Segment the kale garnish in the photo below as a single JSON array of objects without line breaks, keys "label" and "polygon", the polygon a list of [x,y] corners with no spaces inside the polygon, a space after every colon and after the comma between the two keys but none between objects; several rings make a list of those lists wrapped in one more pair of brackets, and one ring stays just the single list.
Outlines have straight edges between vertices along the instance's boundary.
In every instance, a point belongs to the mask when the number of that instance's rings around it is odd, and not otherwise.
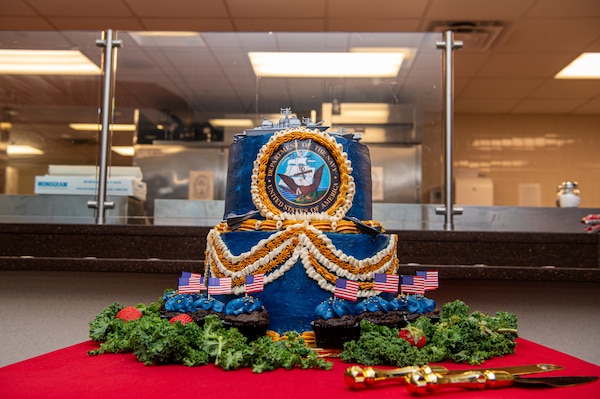
[{"label": "kale garnish", "polygon": [[488,358],[514,353],[517,335],[517,318],[515,314],[500,311],[494,317],[481,312],[472,312],[464,302],[457,300],[445,304],[442,308],[439,323],[432,323],[430,318],[421,316],[410,325],[419,329],[426,335],[426,343],[420,350],[398,337],[398,329],[375,325],[365,321],[361,322],[361,335],[359,339],[345,344],[342,359],[348,362],[356,362],[367,365],[387,364],[401,367],[411,365],[417,365],[448,360],[480,366]]},{"label": "kale garnish", "polygon": [[225,328],[219,318],[214,315],[207,316],[202,327],[192,322],[184,324],[179,322],[171,323],[166,319],[160,317],[159,308],[155,303],[147,307],[143,305],[135,305],[142,310],[143,318],[126,322],[115,317],[122,307],[116,302],[100,312],[90,324],[90,339],[100,343],[99,348],[89,351],[89,355],[99,355],[105,353],[116,353],[131,352],[142,362],[147,365],[156,364],[181,364],[189,366],[198,366],[212,363],[225,370],[233,370],[243,367],[252,367],[254,372],[259,373],[280,368],[318,368],[328,370],[332,368],[332,363],[318,356],[316,352],[306,347],[303,338],[295,332],[287,333],[288,340],[274,341],[269,337],[262,337],[251,343],[235,328]]}]

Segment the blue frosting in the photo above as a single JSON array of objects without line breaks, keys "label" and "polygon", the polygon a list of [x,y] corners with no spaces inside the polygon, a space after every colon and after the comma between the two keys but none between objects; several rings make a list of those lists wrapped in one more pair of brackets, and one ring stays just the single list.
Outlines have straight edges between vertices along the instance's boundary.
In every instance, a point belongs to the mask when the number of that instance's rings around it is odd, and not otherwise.
[{"label": "blue frosting", "polygon": [[338,298],[330,298],[325,301],[321,302],[315,309],[314,313],[315,319],[322,319],[326,320],[334,318],[338,318],[347,315],[353,315],[354,311],[351,305],[346,301],[342,299]]},{"label": "blue frosting", "polygon": [[423,311],[420,313],[432,312],[434,311],[436,302],[432,299],[424,297],[423,298],[422,296],[420,301],[422,306]]},{"label": "blue frosting", "polygon": [[[307,331],[312,329],[311,323],[314,318],[314,311],[317,305],[331,296],[330,292],[323,289],[319,286],[318,282],[307,276],[306,271],[299,259],[296,264],[282,276],[266,285],[263,291],[253,294],[260,299],[270,315],[270,329],[281,333],[288,331]],[[385,234],[370,236],[366,234],[345,234],[325,233],[335,246],[346,254],[362,259],[372,256],[389,245],[390,236]],[[261,232],[237,231],[224,234],[221,237],[233,255],[238,255],[249,250],[261,240],[268,238],[273,233],[269,232]],[[219,296],[220,299],[226,302],[235,296]]]},{"label": "blue frosting", "polygon": [[355,314],[361,314],[367,312],[374,312],[381,311],[386,313],[395,308],[387,301],[380,297],[376,296],[374,297],[369,297],[364,300],[356,305],[355,310]]},{"label": "blue frosting", "polygon": [[[229,148],[227,183],[225,197],[225,208],[224,217],[230,214],[242,215],[256,210],[250,190],[253,164],[262,146],[266,144],[272,136],[271,134],[252,136],[238,136]],[[352,164],[352,175],[356,188],[352,206],[346,215],[361,220],[372,220],[372,194],[371,165],[368,147],[358,141],[340,136],[336,136],[337,143],[342,145],[343,151],[347,153],[348,157]]]},{"label": "blue frosting", "polygon": [[194,299],[192,295],[188,294],[175,294],[167,298],[165,302],[165,310],[169,311],[186,312],[191,312],[195,310],[194,303]]},{"label": "blue frosting", "polygon": [[194,307],[195,305],[196,310],[202,309],[206,310],[210,310],[221,313],[224,309],[225,305],[224,303],[212,297],[211,298],[205,297],[201,297],[194,302]]},{"label": "blue frosting", "polygon": [[237,298],[230,301],[225,305],[225,314],[230,315],[239,315],[245,313],[249,314],[255,311],[260,311],[263,307],[262,303],[259,299],[249,296],[245,296],[243,297]]},{"label": "blue frosting", "polygon": [[433,312],[435,308],[435,300],[419,295],[401,295],[396,298],[390,302],[391,306],[397,310],[404,310],[410,312],[410,313],[421,314],[429,312]]},{"label": "blue frosting", "polygon": [[193,312],[200,309],[208,310],[212,310],[216,312],[222,312],[224,307],[223,303],[213,298],[209,298],[204,294],[180,294],[176,291],[170,291],[163,295],[164,306],[166,311],[184,312],[183,313]]}]

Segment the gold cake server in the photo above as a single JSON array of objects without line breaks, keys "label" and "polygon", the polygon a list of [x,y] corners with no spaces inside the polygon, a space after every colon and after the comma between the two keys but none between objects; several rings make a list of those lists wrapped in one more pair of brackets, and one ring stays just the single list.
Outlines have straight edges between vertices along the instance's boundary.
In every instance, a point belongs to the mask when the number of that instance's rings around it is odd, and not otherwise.
[{"label": "gold cake server", "polygon": [[407,383],[407,388],[410,393],[421,395],[429,393],[433,393],[443,388],[489,389],[494,389],[512,386],[521,386],[530,387],[534,386],[561,387],[573,386],[592,382],[597,380],[598,376],[587,376],[529,377],[525,378],[507,371],[497,370],[479,370],[469,371],[459,374],[448,374],[446,375],[434,372],[424,367],[420,371],[416,371],[406,377]]},{"label": "gold cake server", "polygon": [[520,375],[560,370],[564,367],[552,364],[539,363],[530,365],[503,367],[474,369],[450,370],[442,366],[430,365],[421,367],[413,366],[391,369],[385,369],[370,367],[353,366],[346,369],[345,374],[345,382],[351,388],[355,389],[369,387],[385,382],[395,382],[401,384],[407,384],[406,377],[414,373],[436,373],[442,375],[453,375],[462,374],[470,372],[482,372],[490,370],[505,372],[514,375]]}]

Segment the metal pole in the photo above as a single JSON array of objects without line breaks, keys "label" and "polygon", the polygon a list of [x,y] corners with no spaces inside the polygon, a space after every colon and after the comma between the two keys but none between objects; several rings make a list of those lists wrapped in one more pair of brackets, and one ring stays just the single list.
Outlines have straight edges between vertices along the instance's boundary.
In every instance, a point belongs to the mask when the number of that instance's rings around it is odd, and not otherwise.
[{"label": "metal pole", "polygon": [[444,32],[445,41],[437,42],[437,48],[444,50],[445,103],[445,170],[444,176],[445,180],[445,206],[440,208],[436,208],[436,214],[445,214],[444,229],[449,231],[454,229],[454,214],[462,214],[462,208],[453,208],[453,157],[452,159],[453,115],[453,50],[462,48],[462,41],[453,41],[453,32],[449,30]]},{"label": "metal pole", "polygon": [[97,208],[96,217],[96,224],[101,225],[105,224],[105,210],[114,208],[114,203],[106,200],[107,185],[108,177],[108,156],[110,153],[111,141],[109,136],[110,132],[110,124],[114,111],[113,107],[114,103],[113,101],[114,95],[113,91],[114,77],[116,70],[116,48],[121,46],[121,42],[113,39],[113,32],[110,28],[103,33],[103,38],[96,41],[96,45],[103,48],[103,78],[101,114],[101,137],[100,160],[98,180],[98,189],[96,201],[88,201],[88,208]]}]

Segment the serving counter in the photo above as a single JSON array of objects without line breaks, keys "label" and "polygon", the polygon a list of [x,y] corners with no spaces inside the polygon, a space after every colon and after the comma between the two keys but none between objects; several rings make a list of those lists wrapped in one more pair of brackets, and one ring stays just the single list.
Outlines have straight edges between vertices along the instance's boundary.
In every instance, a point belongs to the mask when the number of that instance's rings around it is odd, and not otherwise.
[{"label": "serving counter", "polygon": [[[117,225],[28,224],[0,224],[0,270],[77,271],[112,272],[175,273],[183,271],[201,271],[209,228],[192,226]],[[398,254],[401,264],[400,273],[410,273],[416,268],[437,268],[444,279],[494,279],[509,280],[600,281],[600,235],[580,233],[523,233],[511,232],[465,231],[388,230],[399,235]]]}]

